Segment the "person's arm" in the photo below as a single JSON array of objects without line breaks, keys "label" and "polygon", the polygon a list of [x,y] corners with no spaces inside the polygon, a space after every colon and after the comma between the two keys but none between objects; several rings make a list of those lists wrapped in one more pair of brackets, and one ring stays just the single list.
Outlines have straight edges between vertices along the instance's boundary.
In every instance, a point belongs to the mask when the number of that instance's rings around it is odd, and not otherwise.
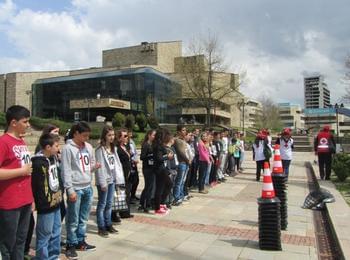
[{"label": "person's arm", "polygon": [[103,152],[103,148],[101,147],[97,149],[95,153],[96,158],[96,162],[97,161],[101,163],[101,167],[97,169],[96,169],[95,173],[96,185],[102,186],[101,187],[102,189],[107,187],[107,184],[105,172],[106,169],[105,164],[106,163],[104,159]]},{"label": "person's arm", "polygon": [[31,164],[26,164],[20,168],[14,169],[8,169],[0,168],[0,180],[7,180],[15,178],[20,177],[30,176],[32,172],[32,168]]},{"label": "person's arm", "polygon": [[63,184],[65,189],[66,189],[68,196],[69,196],[76,193],[75,192],[72,182],[72,178],[71,157],[70,151],[64,147],[62,150],[61,162],[62,166],[62,170]]}]

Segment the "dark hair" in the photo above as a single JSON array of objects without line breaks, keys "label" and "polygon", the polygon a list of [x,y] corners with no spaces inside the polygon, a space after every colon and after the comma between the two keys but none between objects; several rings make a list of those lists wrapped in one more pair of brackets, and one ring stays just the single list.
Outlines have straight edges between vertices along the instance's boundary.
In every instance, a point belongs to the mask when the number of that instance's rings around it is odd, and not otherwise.
[{"label": "dark hair", "polygon": [[9,107],[6,112],[6,121],[7,125],[10,125],[11,121],[14,120],[18,121],[24,118],[29,118],[30,116],[30,111],[26,108],[22,106],[18,105],[14,105],[10,107]]},{"label": "dark hair", "polygon": [[149,139],[149,134],[150,136],[153,132],[157,132],[156,131],[155,129],[152,129],[148,131],[145,136],[142,142],[141,146],[142,146],[146,143],[147,143]]},{"label": "dark hair", "polygon": [[47,145],[52,146],[55,142],[59,142],[60,139],[59,136],[52,134],[44,134],[40,136],[39,140],[39,144],[41,148],[41,149],[45,149],[45,148]]},{"label": "dark hair", "polygon": [[80,133],[87,132],[91,132],[91,129],[89,125],[85,121],[81,121],[72,125],[72,126],[69,133],[68,139],[73,139],[74,135],[76,132]]},{"label": "dark hair", "polygon": [[121,128],[117,130],[116,135],[116,144],[119,145],[120,145],[120,139],[122,135],[123,131],[124,132],[128,133],[128,129],[124,128]]},{"label": "dark hair", "polygon": [[[106,124],[102,130],[100,138],[100,146],[106,146],[106,136],[110,131],[114,131],[114,128],[111,126],[107,125]],[[114,154],[115,150],[115,145],[113,141],[110,145],[111,149],[111,150]]]},{"label": "dark hair", "polygon": [[42,135],[46,134],[50,134],[52,130],[57,129],[55,128],[59,128],[55,125],[51,124],[47,124],[43,129],[42,131]]},{"label": "dark hair", "polygon": [[178,124],[176,128],[176,131],[179,132],[184,128],[186,127],[182,124]]},{"label": "dark hair", "polygon": [[164,145],[164,144],[169,142],[172,136],[171,132],[168,129],[164,128],[160,128],[158,129],[157,129],[154,141],[152,144],[153,147],[159,147]]}]

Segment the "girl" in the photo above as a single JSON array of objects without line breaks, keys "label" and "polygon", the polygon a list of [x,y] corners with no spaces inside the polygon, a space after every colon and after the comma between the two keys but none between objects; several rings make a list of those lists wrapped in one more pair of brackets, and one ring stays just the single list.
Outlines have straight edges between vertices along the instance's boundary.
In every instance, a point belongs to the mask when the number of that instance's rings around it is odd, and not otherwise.
[{"label": "girl", "polygon": [[266,149],[270,149],[270,153],[272,153],[272,149],[268,142],[267,136],[263,134],[262,131],[259,131],[253,144],[253,158],[256,162],[256,181],[260,181],[260,177],[261,171],[263,168],[264,162],[269,162],[269,158],[268,158],[264,155],[267,153],[263,151]]},{"label": "girl", "polygon": [[198,144],[199,156],[199,181],[198,179],[199,184],[198,185],[199,193],[203,193],[206,194],[209,192],[204,188],[205,184],[205,179],[209,164],[211,163],[209,152],[209,150],[206,144],[207,144],[208,140],[207,133],[205,133],[205,132],[201,134],[201,139]]},{"label": "girl", "polygon": [[111,215],[112,213],[112,206],[115,190],[115,185],[123,185],[125,184],[122,166],[114,145],[115,137],[114,129],[110,126],[106,125],[102,131],[100,139],[100,144],[95,151],[96,160],[101,163],[101,167],[95,173],[96,184],[98,193],[98,202],[96,211],[98,230],[98,234],[103,237],[108,237],[109,233],[119,233],[112,225]]},{"label": "girl", "polygon": [[292,150],[294,147],[294,142],[292,138],[291,137],[291,130],[288,128],[284,128],[281,134],[281,137],[276,140],[276,144],[280,144],[280,151],[282,163],[282,166],[287,179],[288,180],[289,171],[289,167],[292,159]]}]

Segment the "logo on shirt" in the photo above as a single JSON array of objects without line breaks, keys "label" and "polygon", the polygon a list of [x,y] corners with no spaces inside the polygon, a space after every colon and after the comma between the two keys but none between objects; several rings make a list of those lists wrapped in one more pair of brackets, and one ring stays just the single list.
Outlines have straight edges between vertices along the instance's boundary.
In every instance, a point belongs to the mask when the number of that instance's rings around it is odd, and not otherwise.
[{"label": "logo on shirt", "polygon": [[30,154],[26,145],[14,145],[12,149],[17,159],[21,161],[21,165],[29,164],[30,162]]}]

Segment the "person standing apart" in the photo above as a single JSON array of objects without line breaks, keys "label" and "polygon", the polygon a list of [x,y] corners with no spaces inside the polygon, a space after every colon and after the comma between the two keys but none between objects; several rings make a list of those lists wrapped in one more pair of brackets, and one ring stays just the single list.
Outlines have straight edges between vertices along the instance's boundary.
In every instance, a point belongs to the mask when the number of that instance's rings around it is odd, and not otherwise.
[{"label": "person standing apart", "polygon": [[330,127],[326,125],[323,129],[319,132],[314,141],[314,149],[315,153],[318,157],[318,161],[319,167],[320,177],[323,181],[325,178],[326,180],[330,180],[331,170],[332,158],[332,154],[335,153],[335,143],[333,135],[330,132]]},{"label": "person standing apart", "polygon": [[92,172],[96,169],[100,167],[100,163],[96,163],[93,148],[87,141],[89,138],[91,130],[89,126],[86,122],[81,121],[73,125],[70,131],[72,139],[68,139],[66,145],[63,147],[61,159],[63,175],[64,187],[67,193],[67,203],[66,226],[67,238],[66,253],[66,257],[72,259],[77,259],[78,257],[76,250],[83,251],[91,251],[97,248],[93,245],[89,245],[85,240],[87,223],[92,203],[93,195],[93,190],[91,185],[92,177]]},{"label": "person standing apart", "polygon": [[95,171],[95,177],[98,194],[98,200],[96,212],[98,231],[98,235],[104,237],[108,237],[109,233],[114,234],[119,232],[113,227],[111,218],[112,212],[112,205],[115,191],[115,187],[118,177],[122,180],[117,182],[120,184],[124,184],[124,179],[122,167],[114,145],[115,137],[114,129],[110,126],[106,125],[102,131],[100,139],[100,144],[95,151],[96,160],[101,163],[101,167]]},{"label": "person standing apart", "polygon": [[292,137],[291,136],[291,130],[288,128],[284,128],[279,139],[278,137],[275,143],[280,145],[280,151],[282,163],[283,170],[286,175],[287,181],[288,179],[289,173],[289,169],[292,158],[292,150],[294,147],[294,141]]},{"label": "person standing apart", "polygon": [[32,167],[28,148],[22,137],[30,126],[29,120],[30,116],[29,110],[22,106],[15,105],[8,108],[6,114],[6,127],[7,131],[0,138],[0,231],[0,247],[1,255],[3,260],[22,260],[24,256],[24,250],[28,229],[33,200],[31,180]]}]

